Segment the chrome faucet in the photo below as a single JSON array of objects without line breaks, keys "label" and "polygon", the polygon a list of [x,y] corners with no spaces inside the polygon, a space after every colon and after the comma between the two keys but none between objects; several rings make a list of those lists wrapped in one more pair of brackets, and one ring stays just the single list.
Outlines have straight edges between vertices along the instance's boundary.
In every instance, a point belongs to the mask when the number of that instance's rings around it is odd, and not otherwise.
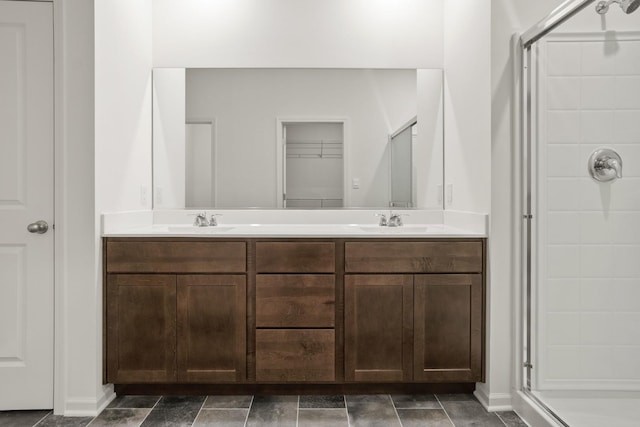
[{"label": "chrome faucet", "polygon": [[394,213],[391,211],[389,212],[389,216],[387,219],[387,215],[383,213],[378,213],[374,216],[380,217],[379,226],[384,227],[399,227],[403,225],[402,216],[406,216],[406,214],[400,214]]},{"label": "chrome faucet", "polygon": [[209,221],[208,221],[206,216],[206,212],[204,212],[195,215],[193,226],[200,227],[206,227],[210,225]]},{"label": "chrome faucet", "polygon": [[380,217],[379,224],[379,226],[383,227],[388,226],[388,221],[386,215],[383,213],[376,213],[375,216]]},{"label": "chrome faucet", "polygon": [[603,147],[594,151],[590,157],[588,163],[588,169],[591,176],[594,180],[601,182],[610,182],[622,178],[622,171],[623,163],[619,154],[614,149]]},{"label": "chrome faucet", "polygon": [[194,221],[193,226],[198,227],[218,226],[217,217],[222,216],[222,214],[211,214],[209,219],[207,219],[207,215],[206,211],[201,213],[195,214],[195,217]]},{"label": "chrome faucet", "polygon": [[391,212],[388,224],[389,227],[399,227],[403,225],[402,216],[405,216],[405,214],[399,214]]},{"label": "chrome faucet", "polygon": [[211,214],[209,222],[209,226],[217,226],[218,224],[217,219],[216,217],[224,215],[222,214]]},{"label": "chrome faucet", "polygon": [[596,162],[595,166],[596,170],[601,169],[607,170],[611,170],[615,173],[615,177],[619,179],[622,178],[622,168],[621,163],[617,160],[613,158],[608,158],[605,160]]}]

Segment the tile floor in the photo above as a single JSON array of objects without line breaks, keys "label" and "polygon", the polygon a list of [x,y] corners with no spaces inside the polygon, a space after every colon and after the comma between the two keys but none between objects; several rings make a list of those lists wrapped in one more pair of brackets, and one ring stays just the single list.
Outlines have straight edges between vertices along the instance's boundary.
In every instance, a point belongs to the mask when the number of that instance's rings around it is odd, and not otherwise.
[{"label": "tile floor", "polygon": [[440,394],[436,395],[373,395],[319,396],[118,396],[98,417],[78,417],[74,418],[51,415],[50,411],[18,411],[0,412],[0,427],[87,427],[120,426],[127,427],[150,426],[173,427],[203,426],[220,427],[372,427],[467,427],[521,427],[527,425],[513,412],[488,413],[471,394]]}]

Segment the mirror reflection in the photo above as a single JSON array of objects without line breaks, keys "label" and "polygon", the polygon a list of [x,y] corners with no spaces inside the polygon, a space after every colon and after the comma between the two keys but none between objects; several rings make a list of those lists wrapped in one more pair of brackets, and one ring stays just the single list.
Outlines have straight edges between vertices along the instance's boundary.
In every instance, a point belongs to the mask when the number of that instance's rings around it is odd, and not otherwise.
[{"label": "mirror reflection", "polygon": [[382,69],[155,69],[153,75],[154,94],[153,117],[153,152],[154,208],[376,208],[392,207],[434,209],[442,209],[442,70]]}]

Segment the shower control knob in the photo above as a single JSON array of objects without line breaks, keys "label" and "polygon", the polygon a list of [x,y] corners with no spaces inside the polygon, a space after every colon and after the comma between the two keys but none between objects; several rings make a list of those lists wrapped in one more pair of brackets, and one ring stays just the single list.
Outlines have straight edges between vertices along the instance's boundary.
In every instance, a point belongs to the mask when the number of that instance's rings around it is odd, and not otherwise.
[{"label": "shower control knob", "polygon": [[592,153],[588,162],[588,169],[590,174],[593,179],[599,182],[611,182],[616,180],[622,178],[622,160],[619,154],[614,150],[610,148],[599,148]]}]

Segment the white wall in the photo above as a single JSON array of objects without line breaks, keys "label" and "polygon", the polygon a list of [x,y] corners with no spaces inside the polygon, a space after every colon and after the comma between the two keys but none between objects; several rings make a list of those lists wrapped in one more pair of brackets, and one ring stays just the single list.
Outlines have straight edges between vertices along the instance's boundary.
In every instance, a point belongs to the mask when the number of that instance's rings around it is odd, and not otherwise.
[{"label": "white wall", "polygon": [[[444,160],[445,210],[489,213],[491,209],[491,78],[491,46],[490,39],[492,2],[488,0],[466,0],[446,3],[444,14],[445,84],[444,117],[445,147]],[[487,283],[486,383],[478,386],[479,398],[494,409],[508,409],[511,404],[510,394],[509,347],[501,345],[509,336],[494,321],[493,313],[495,289],[489,272]]]},{"label": "white wall", "polygon": [[[436,73],[442,72],[434,70],[417,70],[418,115],[420,119],[417,125],[417,142],[414,146],[413,158],[414,178],[416,183],[427,183],[427,185],[414,185],[414,193],[416,206],[427,209],[441,210],[443,206],[442,185],[444,177],[444,116],[443,100],[444,74],[437,80]],[[440,82],[439,86],[434,84],[436,80]]]},{"label": "white wall", "polygon": [[54,5],[56,96],[56,230],[56,289],[55,392],[54,410],[56,414],[74,414],[94,410],[105,394],[97,380],[100,370],[98,362],[101,349],[98,345],[100,334],[97,316],[101,309],[99,298],[101,286],[96,280],[95,236],[96,224],[94,173],[94,42],[93,3],[85,0],[55,0]]},{"label": "white wall", "polygon": [[186,108],[185,104],[186,96],[185,70],[181,68],[154,69],[153,76],[153,168],[154,208],[185,208],[185,150],[186,138],[185,120]]},{"label": "white wall", "polygon": [[445,184],[453,186],[452,200],[445,205],[446,209],[454,210],[486,213],[490,211],[491,190],[490,185],[491,161],[490,154],[491,130],[490,53],[491,0],[464,0],[453,2],[446,2],[445,13],[444,47],[445,51],[444,65],[445,71]]},{"label": "white wall", "polygon": [[489,267],[491,276],[489,294],[489,344],[490,350],[488,387],[481,388],[482,392],[489,397],[489,402],[498,406],[504,404],[508,399],[512,390],[515,354],[522,350],[514,348],[515,327],[517,323],[514,313],[513,291],[520,285],[518,278],[513,277],[514,271],[512,266],[520,260],[514,257],[514,249],[512,242],[515,225],[512,221],[514,199],[513,173],[517,159],[513,159],[514,147],[518,142],[512,135],[512,99],[513,83],[510,41],[513,33],[525,31],[547,15],[556,7],[561,4],[563,0],[493,0],[491,14],[491,84],[492,88],[491,125],[491,214],[490,219],[491,237],[489,241]]},{"label": "white wall", "polygon": [[61,336],[57,336],[57,368],[62,374],[57,387],[56,412],[68,415],[95,415],[107,402],[111,389],[102,385],[102,289],[100,225],[100,214],[105,211],[140,209],[151,204],[140,204],[139,187],[144,184],[150,188],[151,106],[150,90],[151,50],[151,0],[109,0],[66,0],[54,5],[61,30],[62,64],[57,65],[62,73],[60,107],[63,116],[60,137],[64,139],[59,153],[62,194],[56,196],[62,203],[59,211],[61,219],[56,230],[63,238],[61,283],[57,303],[58,320],[62,322]]},{"label": "white wall", "polygon": [[[96,206],[99,212],[147,209],[151,207],[151,70],[151,0],[95,0],[95,31],[96,151]],[[143,188],[147,191],[146,200],[140,195]]]},{"label": "white wall", "polygon": [[383,0],[270,0],[223,0],[213,1],[191,0],[155,0],[153,7],[154,46],[153,59],[155,67],[331,67],[358,68],[443,68],[443,0],[409,0],[398,2]]}]

